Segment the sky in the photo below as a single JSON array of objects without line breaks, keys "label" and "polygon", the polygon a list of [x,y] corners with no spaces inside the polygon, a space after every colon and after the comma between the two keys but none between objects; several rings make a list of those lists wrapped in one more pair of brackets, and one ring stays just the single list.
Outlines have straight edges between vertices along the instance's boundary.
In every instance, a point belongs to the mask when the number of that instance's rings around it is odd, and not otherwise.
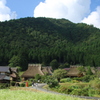
[{"label": "sky", "polygon": [[44,17],[55,18],[59,19],[64,18],[69,20],[75,23],[85,23],[90,25],[94,25],[94,27],[100,28],[100,0],[0,0],[0,21],[3,21],[12,19],[16,19],[28,17]]}]

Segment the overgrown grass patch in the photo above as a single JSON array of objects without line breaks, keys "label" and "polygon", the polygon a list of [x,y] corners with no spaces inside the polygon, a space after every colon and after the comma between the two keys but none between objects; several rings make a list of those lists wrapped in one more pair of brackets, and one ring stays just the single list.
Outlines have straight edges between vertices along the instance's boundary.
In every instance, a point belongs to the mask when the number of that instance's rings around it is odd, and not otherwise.
[{"label": "overgrown grass patch", "polygon": [[[77,83],[68,82],[64,83],[60,83],[60,86],[56,88],[51,88],[51,90],[56,91],[60,93],[70,94],[73,95],[84,96],[88,96],[99,97],[100,93],[100,90],[95,88],[91,86],[91,83],[79,82]],[[99,87],[99,85],[96,85],[96,87]]]}]

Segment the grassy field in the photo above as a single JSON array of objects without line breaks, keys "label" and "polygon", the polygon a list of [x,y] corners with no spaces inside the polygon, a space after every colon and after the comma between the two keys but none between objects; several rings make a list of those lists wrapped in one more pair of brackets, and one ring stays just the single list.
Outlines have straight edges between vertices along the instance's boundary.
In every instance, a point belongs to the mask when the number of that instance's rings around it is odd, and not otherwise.
[{"label": "grassy field", "polygon": [[79,98],[67,96],[61,95],[57,95],[49,93],[42,92],[38,91],[33,91],[32,89],[29,91],[25,90],[25,88],[21,89],[20,87],[21,90],[15,89],[6,89],[0,90],[0,100],[87,100],[85,99]]}]

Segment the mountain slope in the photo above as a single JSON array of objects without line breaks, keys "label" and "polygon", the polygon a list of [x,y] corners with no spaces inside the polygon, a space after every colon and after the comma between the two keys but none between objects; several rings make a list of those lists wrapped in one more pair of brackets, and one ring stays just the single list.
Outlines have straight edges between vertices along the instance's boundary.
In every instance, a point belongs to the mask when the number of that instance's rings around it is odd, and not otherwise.
[{"label": "mountain slope", "polygon": [[67,62],[71,64],[79,64],[95,66],[100,66],[100,52],[99,54],[100,46],[100,30],[96,28],[95,28],[91,25],[81,24],[83,23],[76,24],[64,19],[60,19],[42,18],[22,18],[20,19],[7,21],[5,22],[0,22],[0,63],[1,65],[5,65],[8,64],[10,59],[15,55],[20,57],[21,59],[26,60],[27,60],[27,63],[43,63],[48,64],[54,59],[56,59],[61,63]]}]

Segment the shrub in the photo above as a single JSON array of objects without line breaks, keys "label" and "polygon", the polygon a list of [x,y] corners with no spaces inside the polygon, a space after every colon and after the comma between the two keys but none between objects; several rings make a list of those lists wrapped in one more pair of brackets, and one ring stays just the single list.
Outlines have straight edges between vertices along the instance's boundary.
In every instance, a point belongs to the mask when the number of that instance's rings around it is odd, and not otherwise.
[{"label": "shrub", "polygon": [[67,94],[70,94],[73,90],[74,89],[70,86],[68,87],[64,85],[62,87],[61,85],[58,91],[59,92]]},{"label": "shrub", "polygon": [[67,82],[68,81],[64,78],[65,79],[61,79],[60,82],[63,83]]},{"label": "shrub", "polygon": [[37,74],[36,73],[35,78],[37,81],[40,80],[41,80],[41,75]]},{"label": "shrub", "polygon": [[9,88],[10,84],[8,83],[0,83],[0,89],[2,89]]},{"label": "shrub", "polygon": [[93,87],[95,89],[100,89],[100,79],[99,78],[95,78],[95,79],[90,81],[91,87]]},{"label": "shrub", "polygon": [[66,78],[67,82],[71,82],[73,80],[70,78]]},{"label": "shrub", "polygon": [[82,90],[80,89],[75,89],[69,94],[76,95],[82,95]]},{"label": "shrub", "polygon": [[93,78],[89,75],[86,75],[81,78],[83,80],[81,81],[88,82]]},{"label": "shrub", "polygon": [[63,83],[67,82],[71,82],[71,78],[64,78],[63,80],[62,78],[60,82]]},{"label": "shrub", "polygon": [[15,83],[15,81],[11,81],[10,84],[11,86],[15,86],[16,81]]},{"label": "shrub", "polygon": [[86,86],[80,91],[82,91],[81,95],[84,96],[89,96],[89,90],[92,88],[90,86]]},{"label": "shrub", "polygon": [[32,86],[32,82],[30,81],[28,81],[28,86]]},{"label": "shrub", "polygon": [[41,76],[41,82],[47,83],[48,78],[49,79],[47,75],[43,75],[45,76]]},{"label": "shrub", "polygon": [[0,89],[3,89],[8,88],[9,84],[5,83],[0,83]]},{"label": "shrub", "polygon": [[21,83],[20,86],[21,87],[25,87],[25,83]]},{"label": "shrub", "polygon": [[88,96],[92,96],[98,93],[95,92],[97,91],[93,89],[89,89],[88,92]]},{"label": "shrub", "polygon": [[59,86],[59,85],[58,81],[52,80],[47,83],[50,88],[53,88]]},{"label": "shrub", "polygon": [[78,83],[80,81],[75,80],[70,81],[73,83]]}]

